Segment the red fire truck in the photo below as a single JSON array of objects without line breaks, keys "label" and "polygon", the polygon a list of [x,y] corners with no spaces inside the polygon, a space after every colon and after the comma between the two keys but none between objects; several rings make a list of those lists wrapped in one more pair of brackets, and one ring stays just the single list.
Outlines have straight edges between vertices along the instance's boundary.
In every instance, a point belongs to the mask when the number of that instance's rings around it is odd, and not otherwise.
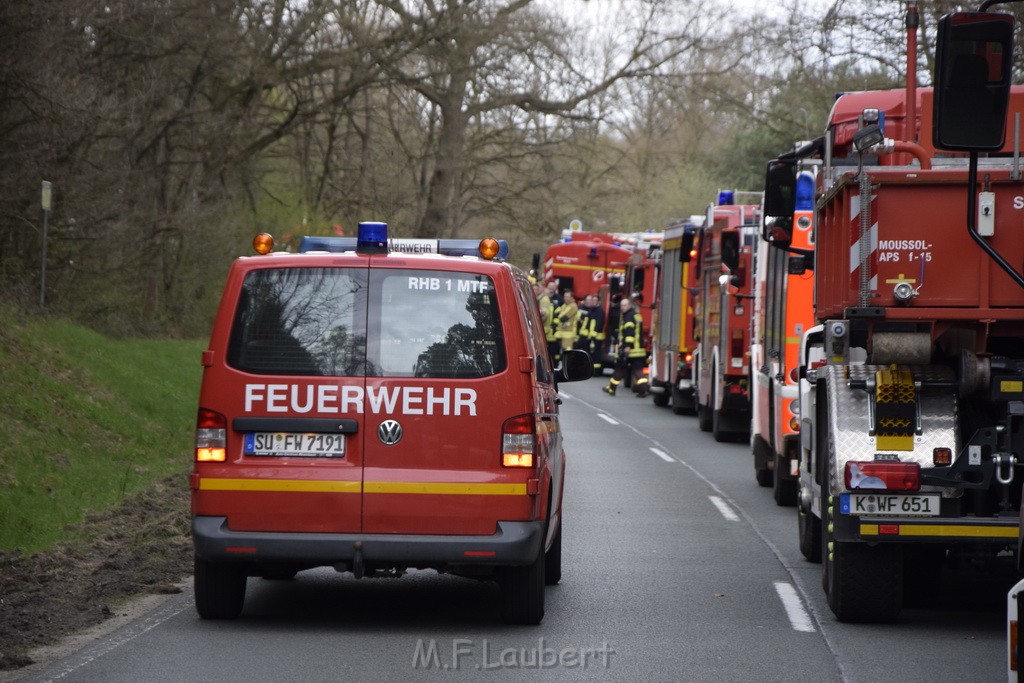
[{"label": "red fire truck", "polygon": [[696,309],[695,302],[700,293],[699,270],[697,260],[700,228],[705,220],[705,216],[692,216],[689,220],[671,225],[665,230],[659,264],[659,295],[655,304],[655,326],[651,342],[650,389],[655,405],[670,406],[675,414],[692,414],[695,408],[694,393],[693,360],[697,342],[694,336]]},{"label": "red fire truck", "polygon": [[[905,589],[917,589],[940,576],[945,561],[984,568],[986,579],[1018,553],[1021,459],[1024,449],[1024,278],[1014,265],[1024,263],[1024,185],[1013,132],[1013,118],[1024,112],[1024,87],[1010,87],[1013,34],[1013,15],[960,12],[945,16],[939,23],[935,89],[916,89],[916,49],[909,48],[907,91],[850,93],[836,100],[823,140],[824,165],[816,186],[815,328],[805,333],[801,349],[799,535],[801,552],[809,559],[822,562],[823,584],[830,607],[840,621],[889,621],[900,613]],[[767,166],[764,237],[785,248],[793,231],[794,161],[777,159]]]},{"label": "red fire truck", "polygon": [[[805,331],[814,325],[813,294],[813,267],[814,245],[813,230],[815,173],[820,160],[802,158],[796,184],[796,205],[788,249],[773,248],[767,240],[759,239],[756,251],[754,312],[752,318],[751,347],[751,443],[756,479],[760,486],[771,487],[777,504],[790,506],[796,503],[799,445],[798,358],[800,341]],[[808,152],[801,146],[793,155],[818,154],[817,145],[813,142],[815,152]]]},{"label": "red fire truck", "polygon": [[705,228],[702,233],[699,265],[701,294],[697,351],[694,363],[697,370],[696,396],[698,423],[701,430],[712,432],[716,440],[746,440],[750,432],[749,361],[750,318],[753,300],[753,247],[761,215],[758,204],[735,204],[736,192],[721,192],[718,203],[709,206]]},{"label": "red fire truck", "polygon": [[618,323],[618,300],[624,294],[640,298],[640,309],[644,324],[645,335],[650,336],[653,306],[649,302],[655,301],[656,279],[653,274],[655,262],[661,243],[661,234],[652,232],[638,233],[603,233],[565,230],[560,241],[546,249],[540,275],[543,280],[557,282],[559,291],[572,290],[578,302],[591,293],[596,295],[604,313],[605,325],[599,353],[601,361],[606,368],[613,368],[615,360],[612,338]]}]

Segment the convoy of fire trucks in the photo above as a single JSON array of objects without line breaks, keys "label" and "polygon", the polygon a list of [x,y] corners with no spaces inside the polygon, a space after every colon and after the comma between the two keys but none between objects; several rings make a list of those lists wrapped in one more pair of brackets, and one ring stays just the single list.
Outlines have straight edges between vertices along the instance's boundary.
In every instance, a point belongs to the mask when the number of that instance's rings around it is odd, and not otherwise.
[{"label": "convoy of fire trucks", "polygon": [[559,292],[571,291],[580,302],[588,295],[595,295],[603,312],[604,328],[598,335],[598,361],[605,368],[612,368],[615,362],[616,352],[614,335],[607,332],[617,329],[619,314],[618,301],[624,294],[634,297],[638,303],[643,321],[645,347],[649,349],[658,284],[655,272],[656,260],[660,252],[663,233],[656,231],[632,232],[589,232],[570,228],[563,232],[560,241],[548,247],[541,263],[539,255],[535,257],[534,269],[545,282],[555,282]]},{"label": "convoy of fire trucks", "polygon": [[[1012,15],[982,12],[954,12],[939,22],[934,89],[916,86],[916,7],[909,3],[907,88],[845,93],[836,99],[822,137],[796,144],[768,162],[764,192],[747,205],[723,197],[702,216],[668,226],[660,249],[643,255],[659,275],[640,280],[655,289],[642,294],[652,328],[650,375],[654,404],[697,415],[700,428],[721,440],[750,438],[756,482],[773,490],[777,504],[796,506],[799,548],[808,561],[822,564],[822,583],[830,608],[841,622],[883,622],[897,618],[907,591],[935,579],[947,563],[990,571],[1018,557],[1024,417],[1024,178],[1019,157],[1024,87],[1010,86],[1013,30]],[[620,296],[634,293],[634,281],[626,276]],[[615,263],[640,263],[635,251]]]}]

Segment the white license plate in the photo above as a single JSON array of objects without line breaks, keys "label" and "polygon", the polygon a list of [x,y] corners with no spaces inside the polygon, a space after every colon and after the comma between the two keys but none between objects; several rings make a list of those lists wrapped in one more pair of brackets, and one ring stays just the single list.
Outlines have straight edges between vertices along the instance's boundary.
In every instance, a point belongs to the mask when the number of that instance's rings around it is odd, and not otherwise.
[{"label": "white license plate", "polygon": [[840,495],[840,510],[842,514],[853,515],[904,516],[935,516],[939,515],[940,499],[939,494],[889,494],[867,493],[845,493]]},{"label": "white license plate", "polygon": [[279,433],[246,433],[244,439],[244,454],[255,456],[304,457],[344,457],[344,434],[298,433]]}]

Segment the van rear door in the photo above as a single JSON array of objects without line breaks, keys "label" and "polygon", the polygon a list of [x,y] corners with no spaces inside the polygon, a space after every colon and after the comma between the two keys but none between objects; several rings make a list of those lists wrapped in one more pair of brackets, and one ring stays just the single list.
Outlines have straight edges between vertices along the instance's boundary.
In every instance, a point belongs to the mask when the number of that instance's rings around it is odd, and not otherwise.
[{"label": "van rear door", "polygon": [[[364,468],[363,531],[367,533],[487,535],[495,533],[497,520],[533,519],[535,496],[527,495],[528,480],[535,470],[507,469],[501,466],[503,428],[525,428],[534,436],[530,365],[521,363],[518,350],[510,354],[507,341],[521,323],[510,285],[496,290],[494,279],[484,272],[465,272],[465,263],[460,270],[434,270],[403,267],[371,267],[368,293],[366,418],[361,440]],[[374,259],[375,264],[386,265],[386,259]]]},{"label": "van rear door", "polygon": [[360,532],[361,526],[363,399],[367,369],[365,342],[367,272],[364,259],[350,267],[310,267],[282,267],[284,262],[267,259],[264,266],[246,268],[241,282],[230,281],[243,276],[234,270],[227,286],[238,288],[230,332],[214,330],[214,338],[227,347],[226,364],[215,367],[220,376],[204,378],[201,404],[230,417],[227,463],[203,465],[199,514],[228,516],[228,526],[235,531],[329,532]]}]

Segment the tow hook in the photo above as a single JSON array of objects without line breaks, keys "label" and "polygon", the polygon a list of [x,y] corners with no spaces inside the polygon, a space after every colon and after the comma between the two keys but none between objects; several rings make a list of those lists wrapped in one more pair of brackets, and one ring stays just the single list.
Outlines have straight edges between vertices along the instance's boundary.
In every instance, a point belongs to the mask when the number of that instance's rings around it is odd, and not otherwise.
[{"label": "tow hook", "polygon": [[[1014,479],[1014,468],[1017,463],[1016,455],[1010,454],[993,454],[993,460],[995,467],[995,476],[998,482],[1004,485],[1008,485],[1012,483]],[[1006,466],[1006,473],[1004,476],[1004,463]]]},{"label": "tow hook", "polygon": [[355,578],[360,579],[364,577],[365,573],[365,567],[362,549],[362,542],[357,540],[354,544],[354,549],[355,553],[353,558],[351,570]]}]

